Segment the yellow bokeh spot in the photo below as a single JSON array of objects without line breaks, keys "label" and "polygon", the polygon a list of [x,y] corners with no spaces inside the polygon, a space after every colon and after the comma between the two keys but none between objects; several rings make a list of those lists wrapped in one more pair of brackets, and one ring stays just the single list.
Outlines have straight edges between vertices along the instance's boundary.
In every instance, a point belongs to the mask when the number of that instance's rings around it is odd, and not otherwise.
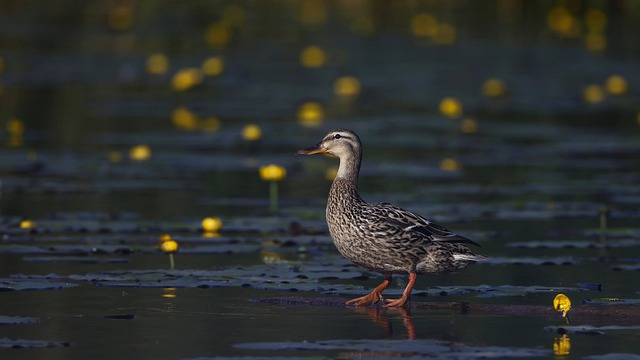
[{"label": "yellow bokeh spot", "polygon": [[24,132],[24,123],[19,119],[15,118],[11,118],[7,123],[6,128],[10,136],[22,136]]},{"label": "yellow bokeh spot", "polygon": [[173,80],[172,82],[174,90],[180,91],[184,91],[189,89],[201,83],[202,79],[202,73],[200,69],[196,68],[186,68],[180,70],[173,76]]},{"label": "yellow bokeh spot", "polygon": [[220,119],[214,116],[210,116],[205,118],[200,122],[200,127],[203,131],[208,132],[214,132],[218,131],[221,127],[221,123]]},{"label": "yellow bokeh spot", "polygon": [[148,160],[151,156],[152,153],[150,147],[146,145],[142,144],[143,145],[138,145],[131,148],[129,153],[129,157],[131,160],[138,161],[144,161]]},{"label": "yellow bokeh spot", "polygon": [[148,73],[155,75],[161,75],[166,73],[169,69],[169,60],[166,55],[159,53],[150,55],[147,59],[146,64],[146,69]]},{"label": "yellow bokeh spot", "polygon": [[22,229],[31,229],[35,228],[36,224],[34,221],[30,220],[22,220],[21,222],[20,220],[19,227]]},{"label": "yellow bokeh spot", "polygon": [[222,57],[218,56],[212,56],[205,60],[202,66],[202,71],[205,75],[210,76],[217,76],[221,74],[224,68],[224,63]]},{"label": "yellow bokeh spot", "polygon": [[305,67],[312,68],[319,68],[325,65],[326,61],[326,55],[324,50],[318,46],[309,46],[304,48],[300,56],[300,60],[301,64]]},{"label": "yellow bokeh spot", "polygon": [[109,28],[113,30],[119,31],[123,31],[127,30],[132,26],[134,17],[133,10],[130,6],[126,5],[120,5],[113,8],[108,12],[107,17],[107,23]]},{"label": "yellow bokeh spot", "polygon": [[453,25],[445,23],[437,25],[437,30],[433,37],[433,41],[437,44],[442,45],[449,45],[455,43],[457,39],[457,30]]},{"label": "yellow bokeh spot", "polygon": [[555,337],[554,341],[553,348],[554,355],[559,356],[566,356],[570,354],[571,346],[570,337],[565,334]]},{"label": "yellow bokeh spot", "polygon": [[621,95],[625,94],[628,90],[628,86],[627,82],[625,78],[619,75],[611,75],[606,79],[605,84],[605,88],[608,93],[614,95]]},{"label": "yellow bokeh spot", "polygon": [[244,140],[251,141],[255,141],[259,140],[262,136],[262,132],[260,127],[257,125],[253,124],[249,124],[249,125],[244,126],[241,132],[241,135]]},{"label": "yellow bokeh spot", "polygon": [[223,225],[222,220],[216,217],[207,217],[202,220],[201,225],[202,228],[205,232],[210,233],[217,233],[221,229]]},{"label": "yellow bokeh spot", "polygon": [[197,129],[199,124],[199,120],[198,116],[191,111],[185,107],[178,107],[173,111],[172,116],[172,122],[178,129],[190,131]]},{"label": "yellow bokeh spot", "polygon": [[231,37],[231,33],[226,24],[222,23],[212,23],[207,29],[205,33],[205,39],[206,43],[213,47],[219,48],[224,47],[230,42]]},{"label": "yellow bokeh spot", "polygon": [[446,97],[442,99],[439,105],[439,109],[442,115],[446,116],[450,118],[455,118],[461,116],[463,112],[463,108],[461,102],[457,98],[451,97]]},{"label": "yellow bokeh spot", "polygon": [[304,126],[311,127],[319,126],[322,122],[324,117],[324,111],[322,105],[316,102],[306,102],[299,106],[297,113],[298,122]]},{"label": "yellow bokeh spot", "polygon": [[567,312],[571,309],[571,302],[569,298],[565,295],[563,294],[557,294],[553,301],[553,306],[556,311],[561,312],[563,317],[566,317]]},{"label": "yellow bokeh spot", "polygon": [[482,86],[482,92],[484,96],[491,97],[500,97],[505,96],[506,92],[506,84],[501,79],[497,78],[490,78],[485,81]]},{"label": "yellow bokeh spot", "polygon": [[456,160],[452,158],[444,158],[440,163],[439,168],[445,171],[454,172],[458,171],[462,168],[461,167],[457,160]]},{"label": "yellow bokeh spot", "polygon": [[304,0],[301,2],[300,15],[300,21],[305,24],[310,25],[322,24],[326,20],[327,16],[327,11],[325,3],[323,0]]},{"label": "yellow bokeh spot", "polygon": [[599,85],[595,84],[591,84],[586,87],[583,91],[583,100],[588,103],[593,104],[599,103],[603,101],[605,97],[605,92],[603,88]]},{"label": "yellow bokeh spot", "polygon": [[607,46],[607,41],[606,37],[602,34],[598,33],[589,33],[583,38],[585,48],[589,51],[596,53],[601,52],[605,50]]},{"label": "yellow bokeh spot", "polygon": [[361,87],[360,83],[358,79],[352,76],[345,76],[337,79],[334,83],[334,93],[339,96],[346,97],[350,97],[358,95],[360,92]]},{"label": "yellow bokeh spot", "polygon": [[260,178],[265,181],[280,181],[286,177],[286,169],[281,166],[273,164],[268,164],[270,165],[261,166],[259,170]]},{"label": "yellow bokeh spot", "polygon": [[326,170],[325,177],[328,180],[333,181],[337,175],[338,168],[334,166],[332,167],[331,167]]},{"label": "yellow bokeh spot", "polygon": [[162,243],[168,241],[173,240],[173,239],[170,234],[166,233],[164,234],[163,234],[159,237],[159,241]]},{"label": "yellow bokeh spot", "polygon": [[466,118],[462,120],[460,127],[460,131],[465,134],[473,134],[477,133],[478,129],[478,124],[476,120],[472,118]]},{"label": "yellow bokeh spot", "polygon": [[173,240],[163,241],[160,247],[163,252],[166,253],[175,253],[177,252],[179,247],[177,242]]},{"label": "yellow bokeh spot", "polygon": [[550,10],[547,16],[547,22],[549,27],[555,32],[562,36],[569,37],[574,37],[578,35],[579,31],[578,21],[573,15],[566,7],[562,6],[556,6]]},{"label": "yellow bokeh spot", "polygon": [[586,26],[590,32],[594,32],[601,33],[605,30],[608,20],[606,14],[602,10],[598,9],[592,9],[594,8],[588,10],[585,14],[584,18]]},{"label": "yellow bokeh spot", "polygon": [[422,13],[414,16],[411,21],[411,30],[413,35],[421,37],[434,37],[438,32],[438,22],[436,18],[432,15],[428,13]]},{"label": "yellow bokeh spot", "polygon": [[123,161],[123,154],[119,151],[113,151],[109,153],[108,157],[110,162],[114,164],[117,163],[119,163]]}]

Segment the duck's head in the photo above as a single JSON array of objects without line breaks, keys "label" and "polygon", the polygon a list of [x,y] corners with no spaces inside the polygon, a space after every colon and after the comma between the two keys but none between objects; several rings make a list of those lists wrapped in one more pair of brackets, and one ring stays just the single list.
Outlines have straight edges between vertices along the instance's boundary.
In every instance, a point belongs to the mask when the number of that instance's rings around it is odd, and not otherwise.
[{"label": "duck's head", "polygon": [[328,153],[333,155],[339,158],[344,159],[351,157],[359,160],[361,156],[362,152],[360,139],[356,133],[347,129],[337,129],[330,132],[317,144],[313,146],[297,152],[298,155],[308,155]]}]

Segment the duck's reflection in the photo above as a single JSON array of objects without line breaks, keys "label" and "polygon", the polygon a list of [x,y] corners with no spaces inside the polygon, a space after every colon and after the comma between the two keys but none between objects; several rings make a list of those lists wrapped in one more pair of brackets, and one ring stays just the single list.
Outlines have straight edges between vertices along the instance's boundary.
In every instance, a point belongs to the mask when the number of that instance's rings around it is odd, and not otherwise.
[{"label": "duck's reflection", "polygon": [[402,318],[403,324],[407,332],[407,338],[410,340],[414,340],[416,336],[415,328],[413,322],[410,311],[404,308],[396,308],[370,307],[367,306],[363,307],[350,307],[356,312],[368,315],[372,319],[374,323],[384,327],[386,337],[389,338],[394,337],[393,328],[389,316],[391,314],[398,314]]}]

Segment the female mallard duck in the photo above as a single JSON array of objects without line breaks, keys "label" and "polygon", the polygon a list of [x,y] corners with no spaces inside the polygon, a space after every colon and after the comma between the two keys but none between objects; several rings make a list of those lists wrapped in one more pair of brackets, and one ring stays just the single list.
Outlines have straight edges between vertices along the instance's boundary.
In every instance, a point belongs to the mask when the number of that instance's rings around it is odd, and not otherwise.
[{"label": "female mallard duck", "polygon": [[[339,158],[340,164],[330,190],[326,210],[326,217],[330,235],[338,251],[346,258],[354,263],[384,275],[385,280],[373,290],[370,294],[347,301],[347,305],[369,305],[382,301],[388,307],[401,307],[406,303],[414,286],[417,273],[436,274],[451,272],[465,268],[470,263],[483,260],[484,256],[474,254],[465,244],[480,245],[469,239],[453,233],[447,229],[428,220],[423,217],[387,203],[366,203],[359,195],[357,185],[362,155],[362,147],[359,137],[352,130],[338,129],[328,133],[321,142],[314,146],[297,152],[301,155],[329,153]],[[389,286],[392,274],[409,274],[409,281],[400,298],[383,300],[381,292]]]}]

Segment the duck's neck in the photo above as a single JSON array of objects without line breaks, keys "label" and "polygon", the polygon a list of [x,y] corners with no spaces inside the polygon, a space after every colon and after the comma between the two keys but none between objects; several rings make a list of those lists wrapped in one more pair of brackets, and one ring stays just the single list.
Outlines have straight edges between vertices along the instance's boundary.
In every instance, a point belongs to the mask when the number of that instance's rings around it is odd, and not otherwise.
[{"label": "duck's neck", "polygon": [[359,174],[362,155],[360,154],[349,154],[351,155],[340,158],[340,162],[338,170],[336,174],[336,179],[340,179],[351,182],[357,187],[358,178]]},{"label": "duck's neck", "polygon": [[350,156],[345,158],[341,158],[339,167],[337,173],[330,190],[330,201],[335,201],[344,204],[346,203],[363,202],[358,192],[358,177],[360,168],[361,156]]}]

